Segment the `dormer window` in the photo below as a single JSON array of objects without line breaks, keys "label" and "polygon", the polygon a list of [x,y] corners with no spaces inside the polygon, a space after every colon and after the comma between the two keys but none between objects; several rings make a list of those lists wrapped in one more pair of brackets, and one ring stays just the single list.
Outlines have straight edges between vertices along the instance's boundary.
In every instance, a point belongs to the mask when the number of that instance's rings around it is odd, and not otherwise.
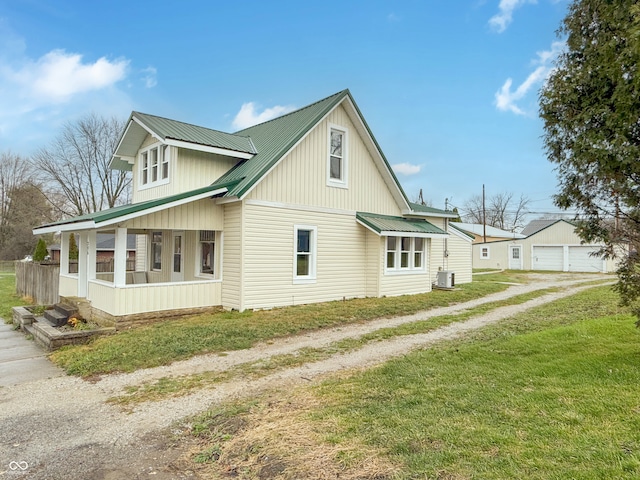
[{"label": "dormer window", "polygon": [[167,183],[169,178],[170,147],[166,145],[157,144],[145,149],[140,152],[140,187],[149,187],[162,184]]},{"label": "dormer window", "polygon": [[347,152],[347,130],[332,124],[329,128],[329,151],[327,167],[327,185],[336,187],[347,188],[347,169],[348,165]]}]

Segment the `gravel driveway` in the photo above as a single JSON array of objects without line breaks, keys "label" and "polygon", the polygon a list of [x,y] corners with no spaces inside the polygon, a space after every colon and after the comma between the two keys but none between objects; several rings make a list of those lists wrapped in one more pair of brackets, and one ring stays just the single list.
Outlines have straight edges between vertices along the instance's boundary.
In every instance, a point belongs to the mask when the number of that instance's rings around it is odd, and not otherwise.
[{"label": "gravel driveway", "polygon": [[[225,355],[204,355],[163,367],[142,370],[128,374],[109,375],[94,383],[66,376],[9,387],[0,387],[0,478],[59,479],[169,479],[198,478],[181,457],[188,447],[183,436],[179,442],[173,440],[181,427],[179,421],[207,409],[214,404],[237,397],[250,395],[270,387],[301,383],[341,370],[372,365],[440,340],[453,338],[466,332],[503,319],[525,310],[572,294],[589,286],[579,286],[582,282],[613,277],[575,274],[531,275],[531,284],[510,287],[505,291],[473,301],[407,316],[384,319],[322,331],[322,335],[312,334],[290,337]],[[106,403],[107,398],[122,393],[125,387],[164,377],[227,369],[232,366],[298,350],[309,346],[320,347],[344,338],[357,337],[377,329],[462,311],[478,305],[553,286],[568,287],[519,305],[500,308],[486,314],[423,334],[395,337],[383,342],[366,345],[359,350],[295,368],[285,369],[256,380],[237,379],[182,397],[137,405],[132,413],[125,413],[116,406]]]}]

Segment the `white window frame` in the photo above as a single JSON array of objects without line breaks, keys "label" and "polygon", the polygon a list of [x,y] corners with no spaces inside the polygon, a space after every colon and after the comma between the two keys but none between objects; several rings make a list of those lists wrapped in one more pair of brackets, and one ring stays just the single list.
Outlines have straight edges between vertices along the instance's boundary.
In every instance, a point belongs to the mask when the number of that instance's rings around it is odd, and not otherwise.
[{"label": "white window frame", "polygon": [[[220,232],[211,230],[198,230],[196,239],[197,243],[196,254],[196,276],[208,279],[218,279],[220,276],[220,264],[219,259],[221,258],[219,252],[221,243],[220,240]],[[202,247],[203,243],[213,243],[214,247],[212,260],[213,266],[213,270],[210,274],[202,271]],[[206,232],[213,232],[213,240],[202,240],[202,232]]]},{"label": "white window frame", "polygon": [[[301,225],[294,225],[293,263],[293,284],[316,283],[317,252],[317,226]],[[298,252],[298,231],[310,231],[309,252]],[[304,254],[309,256],[309,275],[298,275],[297,268],[298,255]]]},{"label": "white window frame", "polygon": [[[138,157],[139,159],[139,175],[138,188],[142,190],[169,183],[171,167],[171,147],[160,142],[157,142],[140,150]],[[151,163],[155,151],[156,165]],[[166,177],[164,177],[164,170],[165,164],[167,173]],[[146,174],[146,183],[145,180],[145,172]],[[153,178],[155,173],[155,181]]]},{"label": "white window frame", "polygon": [[[151,231],[149,239],[150,243],[149,255],[150,259],[150,263],[149,263],[151,271],[162,271],[162,256],[163,244],[164,236],[162,231],[155,230],[157,231]],[[155,268],[154,257],[155,251],[154,246],[159,243],[160,249],[160,268]],[[158,242],[154,241],[155,234],[160,234],[160,241]]]},{"label": "white window frame", "polygon": [[[420,273],[426,272],[427,246],[428,238],[420,236],[410,236],[406,235],[384,236],[385,253],[384,268],[385,274],[397,274]],[[389,250],[389,238],[395,238],[395,250]],[[402,239],[407,239],[409,243],[409,250],[403,250]],[[422,249],[416,250],[416,238],[422,239]],[[394,266],[389,267],[389,254],[393,252],[393,256]],[[406,266],[402,266],[402,258],[403,254],[408,255]],[[420,261],[420,265],[416,265],[416,254],[419,254]]]},{"label": "white window frame", "polygon": [[[484,260],[487,259],[487,260],[490,259],[490,247],[488,246],[481,246],[480,249],[480,259]],[[485,251],[486,249],[486,253],[485,255]]]},{"label": "white window frame", "polygon": [[[330,186],[340,188],[348,188],[348,177],[349,167],[348,148],[349,144],[348,139],[348,129],[344,127],[332,124],[328,124],[327,157],[327,177],[327,185]],[[331,138],[334,131],[342,134],[342,147],[341,166],[341,178],[339,179],[331,177],[331,158],[337,155],[332,155],[331,148]]]}]

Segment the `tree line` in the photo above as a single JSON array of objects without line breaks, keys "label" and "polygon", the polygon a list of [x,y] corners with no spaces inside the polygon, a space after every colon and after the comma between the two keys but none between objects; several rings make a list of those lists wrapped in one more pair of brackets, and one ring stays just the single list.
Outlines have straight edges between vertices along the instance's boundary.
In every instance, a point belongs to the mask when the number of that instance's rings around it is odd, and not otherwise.
[{"label": "tree line", "polygon": [[38,239],[31,233],[34,227],[74,216],[95,212],[129,202],[130,195],[130,173],[109,169],[111,157],[116,148],[125,124],[123,120],[90,114],[74,122],[68,122],[50,144],[40,148],[29,157],[7,151],[0,153],[0,260],[16,260],[34,252]]}]

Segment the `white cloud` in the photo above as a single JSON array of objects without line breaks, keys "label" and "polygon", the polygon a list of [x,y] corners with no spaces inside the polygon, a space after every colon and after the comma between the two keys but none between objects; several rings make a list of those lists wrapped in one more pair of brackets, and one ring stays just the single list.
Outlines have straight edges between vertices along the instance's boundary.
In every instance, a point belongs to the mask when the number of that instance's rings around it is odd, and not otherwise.
[{"label": "white cloud", "polygon": [[499,33],[504,32],[513,19],[513,12],[518,8],[528,3],[535,4],[538,0],[501,0],[499,4],[499,12],[488,21],[491,28]]},{"label": "white cloud", "polygon": [[257,124],[262,123],[295,110],[295,107],[291,106],[278,106],[280,105],[264,109],[260,114],[256,109],[256,105],[252,102],[248,102],[243,104],[240,110],[236,115],[232,123],[233,128],[241,130]]},{"label": "white cloud", "polygon": [[392,165],[393,170],[397,173],[408,176],[418,174],[421,170],[421,166],[417,165],[413,165],[405,162],[406,163],[401,163]]},{"label": "white cloud", "polygon": [[536,67],[527,77],[513,92],[512,89],[513,82],[512,78],[508,78],[500,89],[495,95],[495,103],[498,110],[505,111],[510,111],[519,115],[525,115],[526,113],[517,103],[525,98],[532,89],[537,91],[537,88],[544,84],[553,70],[553,62],[561,52],[565,46],[565,42],[553,42],[550,50],[537,52],[537,58],[531,64]]},{"label": "white cloud", "polygon": [[150,66],[140,71],[142,74],[142,79],[146,88],[154,88],[157,84],[157,68]]}]

